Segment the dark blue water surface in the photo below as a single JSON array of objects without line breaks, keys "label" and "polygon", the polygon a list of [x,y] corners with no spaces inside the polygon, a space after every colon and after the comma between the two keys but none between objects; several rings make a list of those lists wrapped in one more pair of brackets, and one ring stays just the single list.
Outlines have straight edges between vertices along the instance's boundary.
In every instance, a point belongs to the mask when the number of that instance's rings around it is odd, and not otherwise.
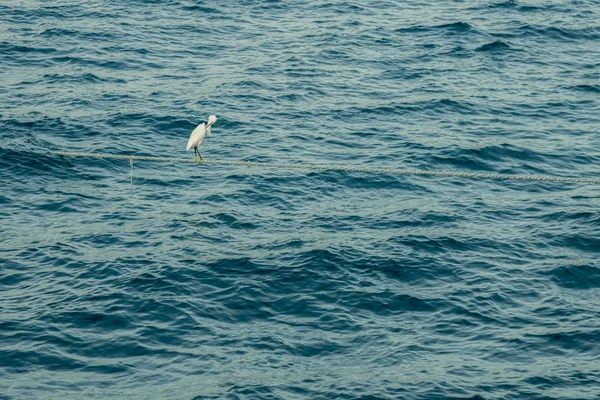
[{"label": "dark blue water surface", "polygon": [[446,399],[596,399],[600,397],[600,185],[507,181],[184,164],[136,163],[131,184],[128,161],[58,158],[56,150],[193,158],[185,148],[191,130],[213,113],[220,118],[200,149],[205,158],[586,177],[600,176],[600,2],[596,0],[332,1],[142,1],[2,0],[0,12],[0,399]]}]

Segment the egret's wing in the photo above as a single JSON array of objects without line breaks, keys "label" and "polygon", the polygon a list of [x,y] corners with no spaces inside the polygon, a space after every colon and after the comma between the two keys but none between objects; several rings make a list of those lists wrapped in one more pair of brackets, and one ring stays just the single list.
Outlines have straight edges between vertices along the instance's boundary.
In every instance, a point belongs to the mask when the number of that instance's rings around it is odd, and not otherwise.
[{"label": "egret's wing", "polygon": [[206,131],[204,122],[195,128],[191,134],[187,145],[186,150],[188,150],[200,144],[204,138]]},{"label": "egret's wing", "polygon": [[187,144],[186,151],[191,149],[193,146],[193,131],[189,139]]}]

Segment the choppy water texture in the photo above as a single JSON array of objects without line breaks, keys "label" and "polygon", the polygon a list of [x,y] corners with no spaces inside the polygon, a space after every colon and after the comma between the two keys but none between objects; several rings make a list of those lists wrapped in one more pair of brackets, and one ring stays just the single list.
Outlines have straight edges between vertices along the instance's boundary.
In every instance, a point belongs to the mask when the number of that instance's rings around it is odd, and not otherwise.
[{"label": "choppy water texture", "polygon": [[218,159],[593,177],[600,175],[600,3],[596,1],[296,1],[3,1],[0,6],[0,398],[255,399],[591,399],[600,397],[600,187],[591,185],[383,175],[333,171],[296,171],[209,165],[136,163],[132,185],[127,161],[57,158],[55,150],[184,157],[189,132],[213,112],[220,119],[201,148],[203,156]]}]

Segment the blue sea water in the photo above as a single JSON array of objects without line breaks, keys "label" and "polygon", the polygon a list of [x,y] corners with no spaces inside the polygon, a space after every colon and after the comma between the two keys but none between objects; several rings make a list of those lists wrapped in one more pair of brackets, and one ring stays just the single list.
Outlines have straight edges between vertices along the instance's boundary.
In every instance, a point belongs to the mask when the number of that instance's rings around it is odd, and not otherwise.
[{"label": "blue sea water", "polygon": [[2,0],[0,8],[0,399],[595,399],[600,398],[600,186],[543,182],[502,181],[185,164],[136,163],[131,183],[128,161],[58,158],[56,150],[193,158],[184,148],[191,130],[212,113],[220,118],[201,148],[204,158],[587,177],[600,176],[600,4],[599,0],[327,1],[59,0]]}]

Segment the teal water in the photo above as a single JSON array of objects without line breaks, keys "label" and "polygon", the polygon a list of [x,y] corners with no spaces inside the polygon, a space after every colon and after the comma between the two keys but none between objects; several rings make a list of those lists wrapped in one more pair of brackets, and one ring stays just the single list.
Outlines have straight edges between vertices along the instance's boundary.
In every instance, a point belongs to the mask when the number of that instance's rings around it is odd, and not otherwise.
[{"label": "teal water", "polygon": [[600,3],[596,1],[443,1],[439,2],[209,1],[8,1],[0,3],[0,376],[0,399],[58,398],[203,399],[595,399],[600,397],[600,223],[597,206],[599,188],[593,185],[382,175],[334,171],[301,171],[179,164],[136,163],[131,184],[128,161],[58,158],[55,150],[193,158],[185,148],[191,130],[213,113],[220,118],[201,148],[203,156],[218,159],[587,177],[600,176]]}]

